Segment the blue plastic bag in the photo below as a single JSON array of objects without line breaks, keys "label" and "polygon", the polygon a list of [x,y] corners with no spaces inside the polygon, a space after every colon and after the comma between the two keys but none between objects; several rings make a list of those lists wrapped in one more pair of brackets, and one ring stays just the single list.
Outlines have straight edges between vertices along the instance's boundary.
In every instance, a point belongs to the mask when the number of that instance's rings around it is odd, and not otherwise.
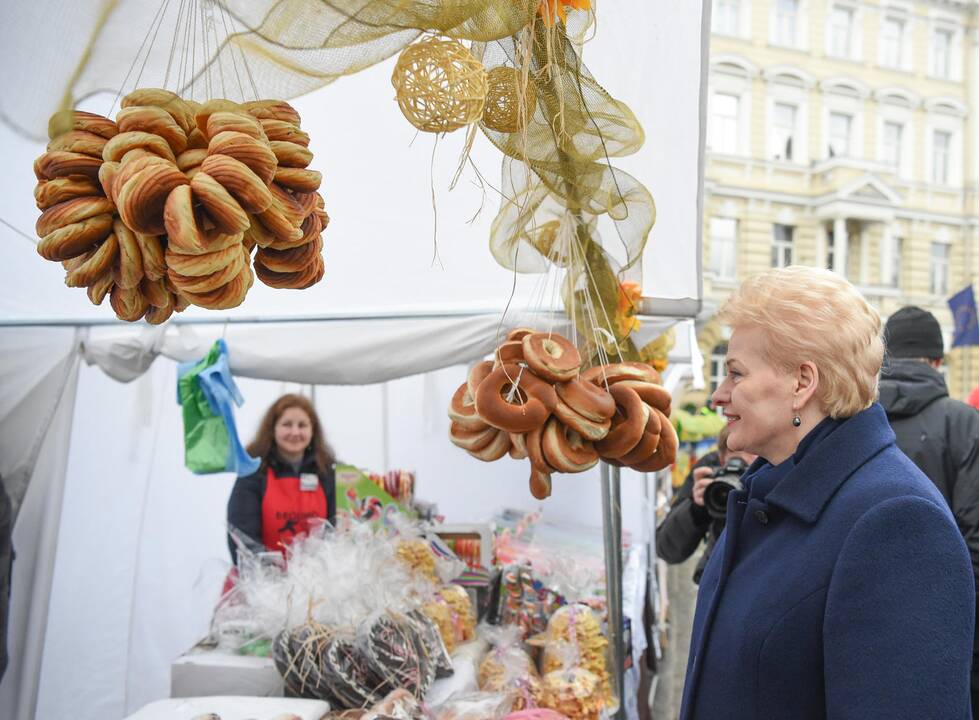
[{"label": "blue plastic bag", "polygon": [[233,411],[233,405],[241,406],[243,399],[230,372],[227,345],[220,338],[201,361],[180,363],[178,367],[177,400],[183,409],[186,467],[196,474],[231,472],[241,475],[251,474],[258,469],[261,461],[248,455],[238,437]]}]

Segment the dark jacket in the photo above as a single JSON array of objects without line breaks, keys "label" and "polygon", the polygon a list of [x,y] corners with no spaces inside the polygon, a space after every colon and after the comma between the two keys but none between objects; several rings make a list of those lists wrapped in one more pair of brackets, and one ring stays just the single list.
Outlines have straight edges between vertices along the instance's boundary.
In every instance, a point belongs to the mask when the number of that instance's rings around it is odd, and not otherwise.
[{"label": "dark jacket", "polygon": [[[303,473],[316,473],[326,496],[330,523],[335,522],[336,504],[336,492],[335,467],[331,466],[326,473],[319,473],[317,469],[314,454],[307,453],[298,471],[292,464],[283,461],[273,450],[255,473],[238,478],[229,497],[227,512],[227,519],[229,530],[235,530],[248,548],[254,552],[266,551],[262,540],[262,502],[265,494],[267,481],[267,471],[270,466],[278,477],[298,477]],[[229,531],[228,542],[233,562],[237,564],[237,547]]]},{"label": "dark jacket", "polygon": [[761,458],[745,473],[745,489],[728,495],[727,525],[703,574],[697,601],[681,718],[741,720],[867,720],[900,718],[962,720],[970,718],[969,682],[974,616],[974,586],[968,552],[948,508],[937,489],[896,446],[883,409],[876,404],[847,420],[817,426],[789,459],[774,468]]},{"label": "dark jacket", "polygon": [[694,484],[693,469],[705,466],[716,467],[720,465],[719,454],[715,451],[703,456],[693,467],[674,497],[670,510],[656,530],[656,554],[667,563],[674,564],[686,561],[696,550],[702,541],[706,540],[706,547],[698,563],[693,576],[694,583],[698,583],[716,542],[725,524],[725,518],[712,518],[704,507],[693,502],[692,493]]},{"label": "dark jacket", "polygon": [[7,643],[11,587],[14,553],[12,545],[13,521],[13,514],[11,501],[5,490],[2,480],[0,478],[0,679],[4,675],[8,662],[8,656]]},{"label": "dark jacket", "polygon": [[975,574],[979,579],[979,411],[963,403],[950,398],[941,373],[922,361],[890,358],[880,380],[880,402],[885,410],[896,437],[897,446],[932,480],[949,505],[970,550]]}]

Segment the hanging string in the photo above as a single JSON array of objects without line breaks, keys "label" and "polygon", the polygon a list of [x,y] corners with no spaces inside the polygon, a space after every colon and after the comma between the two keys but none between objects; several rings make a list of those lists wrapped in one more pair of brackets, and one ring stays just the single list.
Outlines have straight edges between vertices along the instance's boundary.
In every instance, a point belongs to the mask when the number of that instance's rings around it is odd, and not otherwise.
[{"label": "hanging string", "polygon": [[206,10],[207,0],[203,0],[200,4],[199,11],[200,11],[201,31],[203,50],[203,60],[205,64],[203,68],[205,97],[209,98],[213,97],[211,79],[213,68],[213,64],[207,60],[210,56],[208,28],[206,20]]},{"label": "hanging string", "polygon": [[196,99],[196,88],[198,75],[196,61],[197,37],[197,23],[196,0],[194,0],[192,13],[190,17],[192,25],[191,34],[191,67],[190,65],[191,97],[192,101]]},{"label": "hanging string", "polygon": [[193,7],[195,0],[190,0],[190,5],[187,11],[187,15],[184,21],[184,35],[182,49],[182,56],[181,71],[178,86],[178,92],[183,93],[187,80],[187,68],[190,56],[190,33],[191,25],[190,18],[193,11]]},{"label": "hanging string", "polygon": [[435,134],[431,159],[430,170],[430,183],[433,213],[433,255],[431,265],[433,266],[437,263],[442,270],[445,269],[440,258],[438,247],[437,233],[438,229],[438,217],[435,186],[434,179],[434,168],[436,153],[440,136],[439,134]]},{"label": "hanging string", "polygon": [[186,0],[180,0],[180,5],[174,30],[171,42],[171,46],[163,83],[163,88],[166,89],[169,87],[169,79],[172,65],[177,45],[177,39],[183,15]]},{"label": "hanging string", "polygon": [[222,97],[227,98],[228,96],[225,81],[225,74],[222,56],[223,55],[221,43],[218,37],[218,28],[214,16],[214,5],[217,0],[210,0],[209,9],[209,22],[215,42],[216,56],[216,60],[218,64],[218,73],[221,85]]},{"label": "hanging string", "polygon": [[[151,34],[154,42],[160,26],[162,17],[170,0],[165,0],[156,13],[130,66],[106,115],[110,117],[123,92],[144,48],[150,40]],[[145,58],[139,74],[141,76],[146,64]],[[148,59],[149,53],[148,48],[146,56]]]},{"label": "hanging string", "polygon": [[1,223],[28,241],[34,246],[38,244],[38,239],[24,232],[0,216],[0,223]]},{"label": "hanging string", "polygon": [[[241,55],[242,62],[249,80],[253,94],[253,99],[258,100],[260,97],[258,87],[251,71],[250,65],[243,47],[239,45],[239,51]],[[232,17],[232,27],[234,30],[234,17]],[[235,35],[239,34],[239,30],[235,30]],[[230,10],[226,12],[230,15]]]},{"label": "hanging string", "polygon": [[[241,76],[238,70],[237,62],[235,58],[233,36],[229,29],[227,19],[227,9],[220,3],[219,8],[225,33],[225,44],[229,49],[229,53],[232,63],[242,103],[246,100],[246,95],[241,80]],[[253,99],[258,100],[258,95],[255,90]],[[245,62],[244,50],[241,50],[243,62]]]}]

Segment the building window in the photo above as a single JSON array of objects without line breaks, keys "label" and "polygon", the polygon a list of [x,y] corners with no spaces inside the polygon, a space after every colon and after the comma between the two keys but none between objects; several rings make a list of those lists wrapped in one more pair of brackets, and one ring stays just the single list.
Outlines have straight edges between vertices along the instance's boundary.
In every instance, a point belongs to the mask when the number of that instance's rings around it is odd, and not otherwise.
[{"label": "building window", "polygon": [[829,157],[845,157],[849,155],[850,151],[850,137],[852,121],[852,116],[848,114],[836,112],[831,112],[829,118],[829,126],[828,153]]},{"label": "building window", "polygon": [[732,154],[738,152],[738,138],[739,132],[738,123],[740,100],[739,96],[723,93],[715,93],[712,102],[712,121],[711,144],[713,151]]},{"label": "building window", "polygon": [[898,171],[901,165],[901,151],[903,131],[903,124],[891,121],[885,121],[882,130],[882,162]]},{"label": "building window", "polygon": [[724,280],[734,280],[736,276],[736,252],[737,220],[728,218],[712,218],[710,226],[710,268],[716,278]]},{"label": "building window", "polygon": [[730,35],[737,35],[739,32],[739,20],[740,0],[716,0],[713,7],[712,31],[716,33]]},{"label": "building window", "polygon": [[771,259],[771,266],[777,268],[785,267],[791,265],[792,261],[793,227],[776,223],[773,227],[773,239]]},{"label": "building window", "polygon": [[943,130],[935,130],[933,134],[933,153],[932,182],[944,185],[949,183],[949,169],[951,138],[951,133]]},{"label": "building window", "polygon": [[779,160],[793,160],[793,146],[795,139],[797,123],[797,107],[789,103],[776,102],[773,109],[773,126],[770,138],[771,146],[770,152],[772,157]]},{"label": "building window", "polygon": [[883,282],[891,287],[900,288],[901,284],[901,274],[903,247],[903,238],[893,236],[889,236],[887,241],[889,245],[887,249],[887,263],[884,272]]},{"label": "building window", "polygon": [[949,250],[950,246],[946,243],[938,242],[932,242],[931,247],[931,280],[930,287],[932,294],[937,295],[944,296],[948,294],[949,281]]},{"label": "building window", "polygon": [[901,68],[902,64],[905,23],[902,19],[893,17],[885,17],[882,22],[881,33],[881,54],[880,61],[882,66],[897,69]]},{"label": "building window", "polygon": [[951,79],[951,63],[953,33],[950,29],[939,28],[934,30],[933,41],[933,72],[935,76],[944,79]]},{"label": "building window", "polygon": [[798,0],[777,0],[775,11],[775,42],[780,45],[787,46],[795,46],[797,42]]},{"label": "building window", "polygon": [[710,393],[713,394],[726,377],[726,369],[725,365],[727,350],[727,345],[719,345],[714,347],[709,356],[710,368]]},{"label": "building window", "polygon": [[830,54],[835,57],[848,58],[852,57],[852,49],[854,14],[854,9],[843,6],[834,6],[831,13],[830,26]]}]

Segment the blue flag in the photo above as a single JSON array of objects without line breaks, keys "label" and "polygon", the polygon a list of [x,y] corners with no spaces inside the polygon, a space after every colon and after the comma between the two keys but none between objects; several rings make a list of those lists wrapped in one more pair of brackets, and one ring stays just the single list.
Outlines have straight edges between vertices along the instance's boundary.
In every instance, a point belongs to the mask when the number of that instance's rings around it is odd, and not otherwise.
[{"label": "blue flag", "polygon": [[948,302],[954,321],[954,334],[951,347],[970,345],[979,345],[979,321],[977,321],[977,308],[973,289],[971,284],[950,298]]}]

